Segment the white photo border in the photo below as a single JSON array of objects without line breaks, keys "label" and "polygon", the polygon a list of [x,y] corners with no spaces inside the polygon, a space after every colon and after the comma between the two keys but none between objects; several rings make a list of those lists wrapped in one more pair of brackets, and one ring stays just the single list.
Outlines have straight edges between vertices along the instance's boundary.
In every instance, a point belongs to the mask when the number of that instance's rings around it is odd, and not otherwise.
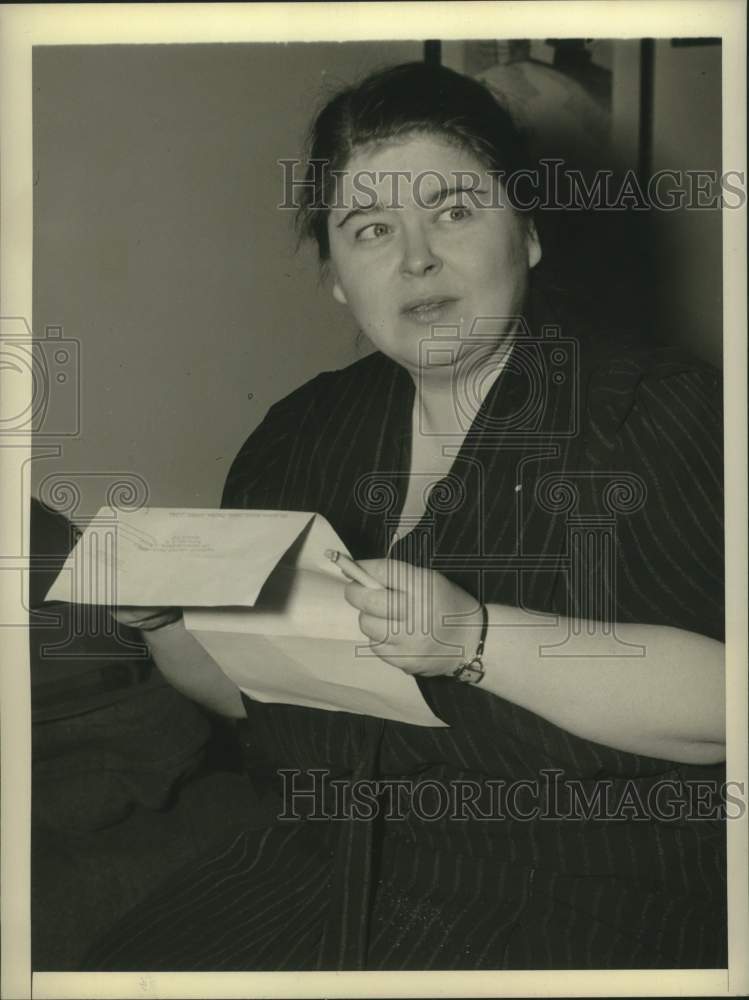
[{"label": "white photo border", "polygon": [[[743,0],[669,0],[558,0],[538,1],[475,3],[376,3],[10,4],[0,8],[0,219],[0,315],[25,318],[32,328],[32,47],[38,45],[317,41],[434,38],[633,37],[721,37],[723,56],[723,164],[746,175],[746,7]],[[30,964],[30,700],[27,631],[7,628],[2,631],[1,723],[2,751],[2,997],[324,997],[667,996],[733,996],[749,991],[749,916],[747,815],[728,824],[729,904],[729,970],[379,973],[33,973]],[[726,481],[726,585],[728,710],[727,777],[747,785],[747,665],[746,206],[724,213],[723,249]],[[22,498],[28,495],[30,440],[0,442],[0,554],[17,551]],[[0,415],[21,412],[32,388],[17,375],[0,390]],[[0,600],[12,615],[23,615],[15,573],[0,573]]]}]

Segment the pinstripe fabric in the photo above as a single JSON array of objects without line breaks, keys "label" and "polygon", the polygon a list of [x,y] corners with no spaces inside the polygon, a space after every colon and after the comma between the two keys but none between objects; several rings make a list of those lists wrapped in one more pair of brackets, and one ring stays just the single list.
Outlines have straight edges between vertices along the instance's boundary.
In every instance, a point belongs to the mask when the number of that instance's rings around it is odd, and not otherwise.
[{"label": "pinstripe fabric", "polygon": [[[312,969],[718,967],[725,964],[724,831],[719,820],[484,819],[424,821],[410,811],[402,820],[280,821],[268,831],[250,832],[197,870],[183,873],[115,929],[89,957],[87,968]],[[580,376],[548,384],[543,407],[529,412],[529,366],[510,365],[492,387],[447,478],[432,491],[425,518],[392,551],[395,558],[430,564],[484,600],[584,616],[608,606],[619,621],[669,624],[722,638],[722,426],[718,374],[671,350],[630,345],[610,355],[586,339]],[[533,714],[486,692],[440,678],[418,680],[424,696],[450,729],[432,730],[352,715],[246,701],[248,732],[259,767],[325,769],[344,782],[364,777],[476,781],[485,802],[488,781],[534,780],[554,768],[593,796],[607,778],[616,792],[631,783],[645,796],[658,780],[722,779],[722,768],[700,768],[628,754],[572,736]],[[327,516],[356,558],[383,556],[406,491],[413,386],[407,374],[378,353],[339,372],[325,372],[274,406],[234,461],[224,490],[224,506],[316,510]],[[617,510],[615,535],[585,557],[596,587],[580,587],[571,568],[569,516],[600,524]],[[576,507],[560,502],[553,484],[571,474]],[[639,506],[622,486],[605,490],[617,475],[644,492]]]}]

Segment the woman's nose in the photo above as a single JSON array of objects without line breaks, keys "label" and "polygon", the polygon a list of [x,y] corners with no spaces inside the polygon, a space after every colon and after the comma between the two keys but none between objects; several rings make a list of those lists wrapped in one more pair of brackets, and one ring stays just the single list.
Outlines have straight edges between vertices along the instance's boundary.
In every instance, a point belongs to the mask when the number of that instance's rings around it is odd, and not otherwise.
[{"label": "woman's nose", "polygon": [[406,231],[404,237],[403,255],[401,267],[402,273],[414,276],[423,276],[429,274],[437,274],[441,270],[442,262],[440,258],[435,252],[426,233],[418,226],[411,231]]}]

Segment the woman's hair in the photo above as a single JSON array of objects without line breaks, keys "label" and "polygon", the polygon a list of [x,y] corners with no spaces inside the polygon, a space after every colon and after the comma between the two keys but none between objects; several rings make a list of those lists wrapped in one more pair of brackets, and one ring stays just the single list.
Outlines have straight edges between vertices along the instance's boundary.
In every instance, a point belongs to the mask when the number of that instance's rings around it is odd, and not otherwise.
[{"label": "woman's hair", "polygon": [[297,219],[300,234],[316,241],[321,262],[327,261],[330,253],[327,226],[329,207],[334,196],[335,171],[343,170],[356,150],[364,146],[395,140],[416,133],[441,137],[472,153],[486,169],[508,173],[528,166],[528,157],[524,138],[507,111],[497,102],[488,89],[477,81],[439,65],[414,62],[392,67],[373,73],[357,84],[343,89],[324,106],[312,124],[307,143],[307,167]]}]

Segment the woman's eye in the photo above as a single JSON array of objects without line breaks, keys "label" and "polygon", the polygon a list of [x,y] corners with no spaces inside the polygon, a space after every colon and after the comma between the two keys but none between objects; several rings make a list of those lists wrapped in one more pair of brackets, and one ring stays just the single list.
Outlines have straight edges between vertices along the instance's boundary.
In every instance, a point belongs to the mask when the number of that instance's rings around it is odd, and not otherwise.
[{"label": "woman's eye", "polygon": [[371,240],[379,238],[385,235],[389,232],[389,227],[384,223],[379,222],[370,224],[357,231],[356,236],[356,240]]},{"label": "woman's eye", "polygon": [[471,213],[470,209],[464,206],[453,206],[453,207],[446,209],[440,214],[439,218],[444,219],[449,222],[457,222],[462,221],[470,217]]}]

